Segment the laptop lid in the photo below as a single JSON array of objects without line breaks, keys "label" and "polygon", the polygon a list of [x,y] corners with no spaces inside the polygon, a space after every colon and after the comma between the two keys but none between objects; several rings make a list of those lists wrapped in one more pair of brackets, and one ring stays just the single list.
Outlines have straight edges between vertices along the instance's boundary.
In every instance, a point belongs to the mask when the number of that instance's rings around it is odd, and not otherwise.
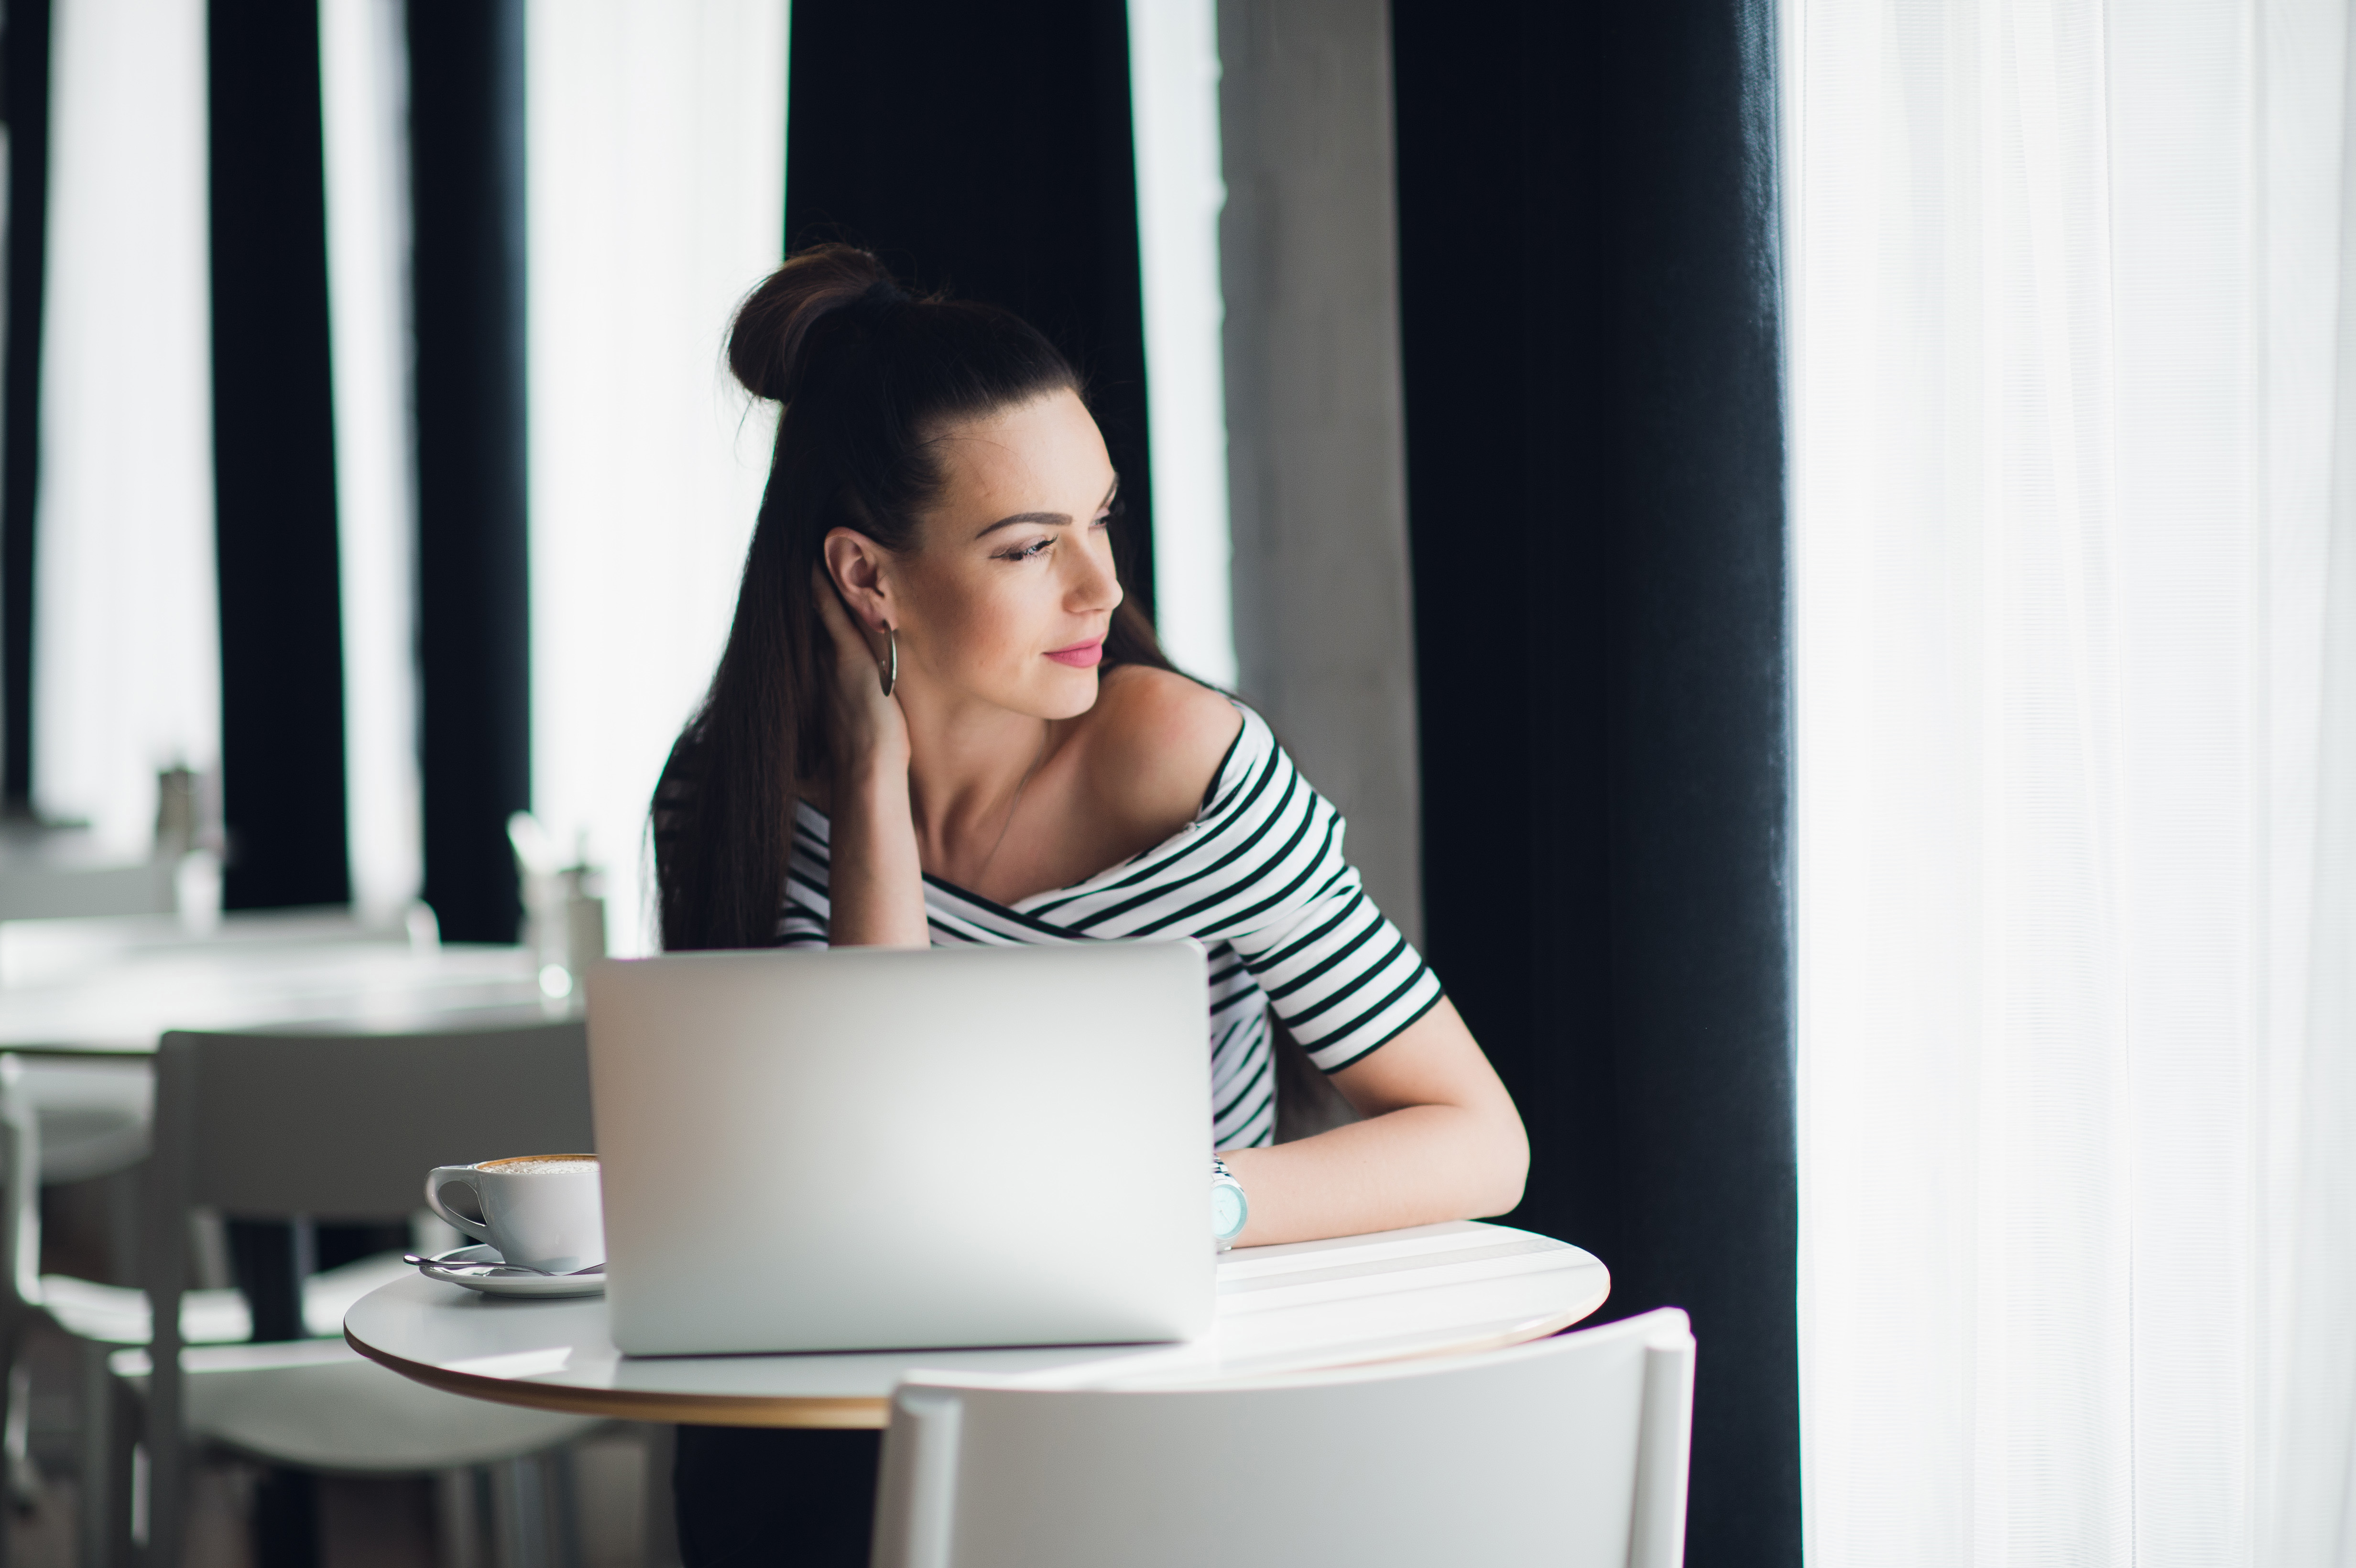
[{"label": "laptop lid", "polygon": [[614,1342],[629,1354],[801,1351],[1168,1340],[1208,1329],[1215,1261],[1206,1203],[1210,1097],[1205,955],[1198,943],[1183,941],[907,950],[868,948],[688,954],[598,964],[587,977],[589,1043],[608,1253],[607,1292]]}]

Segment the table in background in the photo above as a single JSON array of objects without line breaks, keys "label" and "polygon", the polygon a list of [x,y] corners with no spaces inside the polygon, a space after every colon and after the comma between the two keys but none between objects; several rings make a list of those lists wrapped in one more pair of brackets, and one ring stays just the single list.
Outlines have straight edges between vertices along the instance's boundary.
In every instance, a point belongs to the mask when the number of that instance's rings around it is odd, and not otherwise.
[{"label": "table in background", "polygon": [[[169,916],[143,921],[9,923],[0,926],[0,1049],[105,1054],[152,1054],[166,1029],[230,1029],[303,1023],[369,1030],[405,1030],[441,1021],[451,1015],[541,1007],[546,1001],[530,955],[518,946],[449,945],[364,928],[345,915],[233,915],[202,937],[182,933]],[[566,1002],[548,1004],[563,1017]]]},{"label": "table in background", "polygon": [[891,1390],[913,1370],[985,1373],[1040,1386],[1145,1389],[1474,1351],[1544,1338],[1595,1312],[1609,1294],[1609,1271],[1592,1255],[1561,1242],[1498,1225],[1457,1222],[1355,1237],[1232,1251],[1219,1259],[1215,1325],[1208,1338],[1185,1344],[817,1354],[629,1358],[612,1345],[604,1297],[538,1300],[490,1296],[415,1276],[367,1295],[346,1317],[346,1339],[363,1354],[423,1382],[465,1395],[550,1410],[636,1420],[753,1426],[880,1427],[886,1424]]},{"label": "table in background", "polygon": [[209,932],[191,933],[173,916],[0,923],[0,1049],[23,1062],[22,1093],[40,1115],[45,1181],[77,1181],[123,1169],[145,1156],[154,1093],[149,1061],[166,1030],[300,1028],[311,1032],[381,1031],[498,1026],[573,1015],[578,999],[547,999],[530,955],[521,947],[443,945],[422,932],[371,930],[339,910],[232,914]]}]

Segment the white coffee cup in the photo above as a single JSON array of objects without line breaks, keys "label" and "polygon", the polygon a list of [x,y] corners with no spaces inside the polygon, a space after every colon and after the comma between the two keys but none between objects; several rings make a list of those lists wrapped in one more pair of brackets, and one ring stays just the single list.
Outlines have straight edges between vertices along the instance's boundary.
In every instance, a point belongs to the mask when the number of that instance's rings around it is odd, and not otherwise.
[{"label": "white coffee cup", "polygon": [[[425,1198],[433,1211],[463,1232],[496,1247],[503,1261],[552,1273],[569,1273],[605,1261],[598,1160],[593,1154],[506,1157],[470,1165],[436,1168],[425,1180]],[[440,1192],[446,1186],[460,1186],[473,1192],[483,1217],[480,1221],[455,1212],[443,1203]]]}]

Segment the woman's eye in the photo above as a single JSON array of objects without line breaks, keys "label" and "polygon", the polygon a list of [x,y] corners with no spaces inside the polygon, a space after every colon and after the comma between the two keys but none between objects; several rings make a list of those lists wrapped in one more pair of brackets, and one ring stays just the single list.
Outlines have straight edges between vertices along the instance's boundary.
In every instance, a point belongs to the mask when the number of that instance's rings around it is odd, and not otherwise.
[{"label": "woman's eye", "polygon": [[1000,559],[1016,561],[1023,561],[1038,559],[1045,553],[1053,544],[1053,538],[1043,538],[1024,546],[1018,547],[1001,552]]}]

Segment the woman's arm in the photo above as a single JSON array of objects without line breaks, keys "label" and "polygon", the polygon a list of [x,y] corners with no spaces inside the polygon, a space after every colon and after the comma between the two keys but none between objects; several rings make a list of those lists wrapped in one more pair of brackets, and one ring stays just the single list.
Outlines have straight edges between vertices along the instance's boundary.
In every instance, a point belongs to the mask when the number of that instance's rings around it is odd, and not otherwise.
[{"label": "woman's arm", "polygon": [[834,768],[830,802],[829,939],[830,946],[929,946],[920,860],[909,789],[909,740],[899,703],[883,693],[874,652],[850,619],[826,571],[816,569],[813,593],[834,647],[836,674],[831,733]]},{"label": "woman's arm", "polygon": [[1526,1136],[1511,1098],[1453,1007],[1445,997],[1419,1020],[1367,1056],[1333,1074],[1333,1082],[1365,1120],[1275,1147],[1232,1150],[1222,1156],[1248,1198],[1249,1221],[1237,1244],[1255,1245],[1359,1233],[1505,1212],[1520,1201],[1528,1159]]},{"label": "woman's arm", "polygon": [[[1232,1151],[1224,1156],[1247,1194],[1250,1210],[1244,1244],[1313,1239],[1504,1212],[1518,1203],[1527,1163],[1526,1139],[1512,1101],[1453,1007],[1443,997],[1414,1023],[1332,1079],[1366,1120],[1280,1147]],[[1133,668],[1107,680],[1100,747],[1104,763],[1094,775],[1098,797],[1130,814],[1156,842],[1193,818],[1238,730],[1242,716],[1226,698],[1173,674]],[[1325,917],[1294,909],[1283,942]],[[1329,898],[1345,901],[1356,881],[1330,884]],[[1235,944],[1240,957],[1269,948],[1266,939]]]}]

